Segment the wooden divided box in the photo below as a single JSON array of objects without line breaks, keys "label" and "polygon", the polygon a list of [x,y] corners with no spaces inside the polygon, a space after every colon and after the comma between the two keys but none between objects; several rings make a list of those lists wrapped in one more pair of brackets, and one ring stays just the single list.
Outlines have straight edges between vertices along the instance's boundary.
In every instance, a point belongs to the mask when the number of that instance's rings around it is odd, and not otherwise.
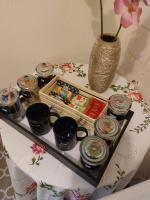
[{"label": "wooden divided box", "polygon": [[[94,128],[94,123],[96,119],[106,112],[107,106],[107,98],[103,97],[102,95],[91,90],[85,87],[82,87],[75,83],[69,81],[59,76],[55,76],[50,82],[39,91],[41,102],[46,103],[48,106],[53,108],[57,110],[62,116],[66,115],[72,117],[78,121],[80,121],[80,125],[81,124],[88,128]],[[58,90],[62,90],[59,88],[63,88],[64,86],[58,86],[58,83],[62,82],[66,86],[69,86],[69,88],[73,88],[77,90],[77,94],[72,92],[69,92],[69,100],[72,101],[74,100],[72,99],[80,96],[87,100],[85,104],[87,105],[80,105],[79,109],[78,110],[78,106],[71,106],[73,105],[71,102],[69,103],[64,102],[59,96],[53,95],[56,91],[56,87],[59,87]],[[98,105],[101,105],[101,108],[97,116],[91,117],[91,110],[95,108],[96,110],[95,104],[92,103],[98,102]]]}]

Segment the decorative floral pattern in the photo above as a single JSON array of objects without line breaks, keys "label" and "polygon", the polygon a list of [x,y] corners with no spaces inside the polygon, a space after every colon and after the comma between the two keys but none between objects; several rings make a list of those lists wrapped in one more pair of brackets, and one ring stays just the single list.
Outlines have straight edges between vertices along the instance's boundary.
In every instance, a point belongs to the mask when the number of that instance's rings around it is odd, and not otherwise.
[{"label": "decorative floral pattern", "polygon": [[57,191],[54,186],[51,185],[41,181],[40,186],[40,187],[48,190],[52,192],[52,196],[54,197],[58,197],[62,196],[62,193]]},{"label": "decorative floral pattern", "polygon": [[150,123],[150,108],[147,103],[143,100],[143,97],[139,90],[139,83],[137,81],[133,80],[134,81],[128,82],[125,86],[117,85],[112,85],[111,88],[114,92],[122,92],[130,97],[131,97],[133,102],[136,102],[140,104],[143,110],[143,113],[146,114],[145,118],[142,123],[141,123],[131,130],[129,131],[139,133],[146,129]]},{"label": "decorative floral pattern", "polygon": [[55,65],[55,69],[59,68],[60,70],[61,68],[62,73],[73,73],[73,72],[77,73],[77,76],[81,77],[85,77],[86,75],[86,74],[81,68],[85,65],[81,64],[80,65],[73,63],[62,63],[64,64]]},{"label": "decorative floral pattern", "polygon": [[43,160],[43,157],[39,155],[36,159],[36,157],[32,157],[32,161],[31,165],[40,165],[40,161]]},{"label": "decorative floral pattern", "polygon": [[131,130],[130,131],[138,133],[143,132],[150,124],[150,116],[146,116],[143,122],[138,125],[138,126]]},{"label": "decorative floral pattern", "polygon": [[31,147],[32,151],[35,155],[37,155],[45,153],[45,150],[41,147],[38,145],[34,143]]},{"label": "decorative floral pattern", "polygon": [[63,72],[67,72],[71,73],[73,69],[73,64],[71,63],[67,63],[59,65],[59,67]]},{"label": "decorative floral pattern", "polygon": [[31,147],[32,151],[35,156],[33,158],[32,156],[32,161],[31,165],[40,165],[40,161],[43,160],[43,157],[40,155],[45,153],[45,150],[41,147],[38,145],[34,143]]},{"label": "decorative floral pattern", "polygon": [[144,102],[143,97],[139,90],[139,83],[137,81],[133,80],[132,81],[127,83],[125,86],[117,85],[111,85],[110,89],[111,88],[114,92],[122,92],[132,98],[133,103],[134,101],[138,102],[142,104],[143,100]]},{"label": "decorative floral pattern", "polygon": [[110,189],[114,189],[113,192],[115,192],[115,189],[118,182],[125,177],[126,174],[125,171],[120,168],[119,164],[115,164],[117,172],[116,170],[116,174],[117,173],[116,177],[116,181],[111,185],[109,185],[105,186],[106,191],[107,190]]},{"label": "decorative floral pattern", "polygon": [[27,185],[26,192],[22,194],[15,192],[16,196],[23,197],[28,196],[26,195],[31,195],[32,193],[36,191],[37,187],[37,183],[35,182],[31,183],[28,187]]},{"label": "decorative floral pattern", "polygon": [[136,91],[132,92],[130,92],[129,91],[128,96],[132,98],[132,102],[133,101],[141,102],[143,99],[143,98],[142,94]]},{"label": "decorative floral pattern", "polygon": [[51,196],[54,197],[58,197],[63,199],[78,200],[89,200],[90,198],[90,194],[83,194],[85,195],[80,194],[80,189],[76,190],[77,191],[70,190],[66,190],[59,192],[55,189],[55,187],[51,185],[41,181],[40,186],[42,188],[49,190],[51,192]]}]

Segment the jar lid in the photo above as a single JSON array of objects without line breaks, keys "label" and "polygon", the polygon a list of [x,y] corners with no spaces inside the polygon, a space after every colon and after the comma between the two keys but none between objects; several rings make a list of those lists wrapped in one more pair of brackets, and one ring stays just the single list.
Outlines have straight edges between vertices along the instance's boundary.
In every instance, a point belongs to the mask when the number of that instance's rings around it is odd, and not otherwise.
[{"label": "jar lid", "polygon": [[48,63],[42,63],[38,64],[38,65],[35,69],[38,75],[43,77],[47,77],[53,74],[54,70],[54,66],[52,64]]},{"label": "jar lid", "polygon": [[106,159],[102,160],[99,162],[92,162],[87,160],[83,157],[81,157],[81,159],[84,165],[85,166],[89,168],[94,167],[96,167],[100,165],[106,161]]},{"label": "jar lid", "polygon": [[17,80],[17,83],[20,88],[24,90],[31,91],[38,87],[37,85],[38,85],[36,77],[32,75],[25,75],[21,77]]},{"label": "jar lid", "polygon": [[118,121],[110,116],[104,116],[102,117],[101,117],[96,120],[94,125],[95,129],[95,134],[98,136],[102,137],[104,139],[111,140],[119,133],[119,129],[120,129]]},{"label": "jar lid", "polygon": [[116,95],[112,95],[109,99],[108,104],[109,104],[109,108],[111,109],[114,114],[119,115],[126,115],[126,114],[129,110],[131,107],[132,103],[132,99],[130,98],[126,95],[118,94],[114,94]]},{"label": "jar lid", "polygon": [[99,164],[101,163],[107,158],[109,153],[109,149],[105,141],[100,138],[101,137],[95,136],[89,136],[82,140],[82,141],[80,145],[80,151],[82,159],[86,161],[94,164],[94,166],[97,162]]},{"label": "jar lid", "polygon": [[17,90],[13,88],[12,88],[9,92],[7,88],[5,88],[1,90],[0,93],[0,103],[2,106],[6,106],[14,104],[17,100],[19,96],[18,91]]}]

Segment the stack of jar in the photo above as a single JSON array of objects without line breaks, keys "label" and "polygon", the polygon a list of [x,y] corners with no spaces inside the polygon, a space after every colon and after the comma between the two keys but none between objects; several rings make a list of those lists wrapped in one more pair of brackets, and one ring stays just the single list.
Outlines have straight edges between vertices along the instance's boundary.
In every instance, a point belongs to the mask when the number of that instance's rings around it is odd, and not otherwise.
[{"label": "stack of jar", "polygon": [[[41,63],[36,68],[35,67],[36,75],[37,76],[29,74],[22,76],[17,80],[17,84],[19,88],[18,92],[17,89],[11,87],[0,90],[0,110],[10,118],[13,120],[17,121],[21,121],[22,119],[25,115],[25,108],[29,107],[32,104],[40,101],[39,96],[39,89],[46,85],[54,76],[54,66],[49,63]],[[23,100],[24,104],[21,103],[21,100]]]},{"label": "stack of jar", "polygon": [[81,161],[85,167],[92,169],[99,166],[104,163],[107,159],[109,155],[109,149],[110,146],[116,139],[119,136],[122,123],[131,107],[132,103],[131,99],[125,95],[119,94],[115,94],[117,95],[113,95],[109,98],[108,105],[107,115],[104,115],[96,120],[94,126],[94,132],[95,136],[88,137],[83,140],[80,145],[80,149]]}]

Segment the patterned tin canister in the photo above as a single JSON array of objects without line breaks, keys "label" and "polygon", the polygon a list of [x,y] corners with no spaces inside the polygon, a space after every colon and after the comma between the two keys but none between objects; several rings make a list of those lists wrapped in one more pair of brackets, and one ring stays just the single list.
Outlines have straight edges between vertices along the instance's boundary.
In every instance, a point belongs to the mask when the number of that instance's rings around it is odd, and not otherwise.
[{"label": "patterned tin canister", "polygon": [[19,94],[17,90],[12,88],[11,91],[8,92],[8,89],[6,88],[0,91],[0,110],[7,115],[12,119],[16,121],[18,121],[22,120],[25,115],[25,112],[23,107],[21,103],[19,98]]},{"label": "patterned tin canister", "polygon": [[26,101],[27,106],[28,106],[34,103],[39,101],[39,95],[38,90],[39,92],[38,83],[36,77],[32,75],[25,75],[21,77],[20,77],[17,82],[17,84],[21,90],[21,93],[26,100],[25,103]]},{"label": "patterned tin canister", "polygon": [[41,63],[35,68],[38,78],[38,84],[39,88],[41,88],[47,84],[52,79],[54,75],[54,66],[52,64],[48,63]]},{"label": "patterned tin canister", "polygon": [[116,95],[112,95],[109,99],[108,104],[108,115],[112,115],[113,116],[118,120],[123,120],[125,117],[127,113],[130,109],[132,105],[132,101],[131,98],[130,98],[126,95],[118,94],[114,94]]},{"label": "patterned tin canister", "polygon": [[109,149],[105,141],[99,137],[97,136],[89,136],[82,140],[82,142],[80,144],[80,151],[81,161],[85,167],[89,168],[93,168],[97,167],[103,163],[105,162],[108,157],[109,153]]},{"label": "patterned tin canister", "polygon": [[120,125],[119,125],[118,121],[110,116],[106,116],[108,115],[100,117],[96,120],[94,126],[95,130],[93,131],[95,131],[95,135],[96,135],[108,141],[111,141],[115,139],[118,134],[120,129]]}]

